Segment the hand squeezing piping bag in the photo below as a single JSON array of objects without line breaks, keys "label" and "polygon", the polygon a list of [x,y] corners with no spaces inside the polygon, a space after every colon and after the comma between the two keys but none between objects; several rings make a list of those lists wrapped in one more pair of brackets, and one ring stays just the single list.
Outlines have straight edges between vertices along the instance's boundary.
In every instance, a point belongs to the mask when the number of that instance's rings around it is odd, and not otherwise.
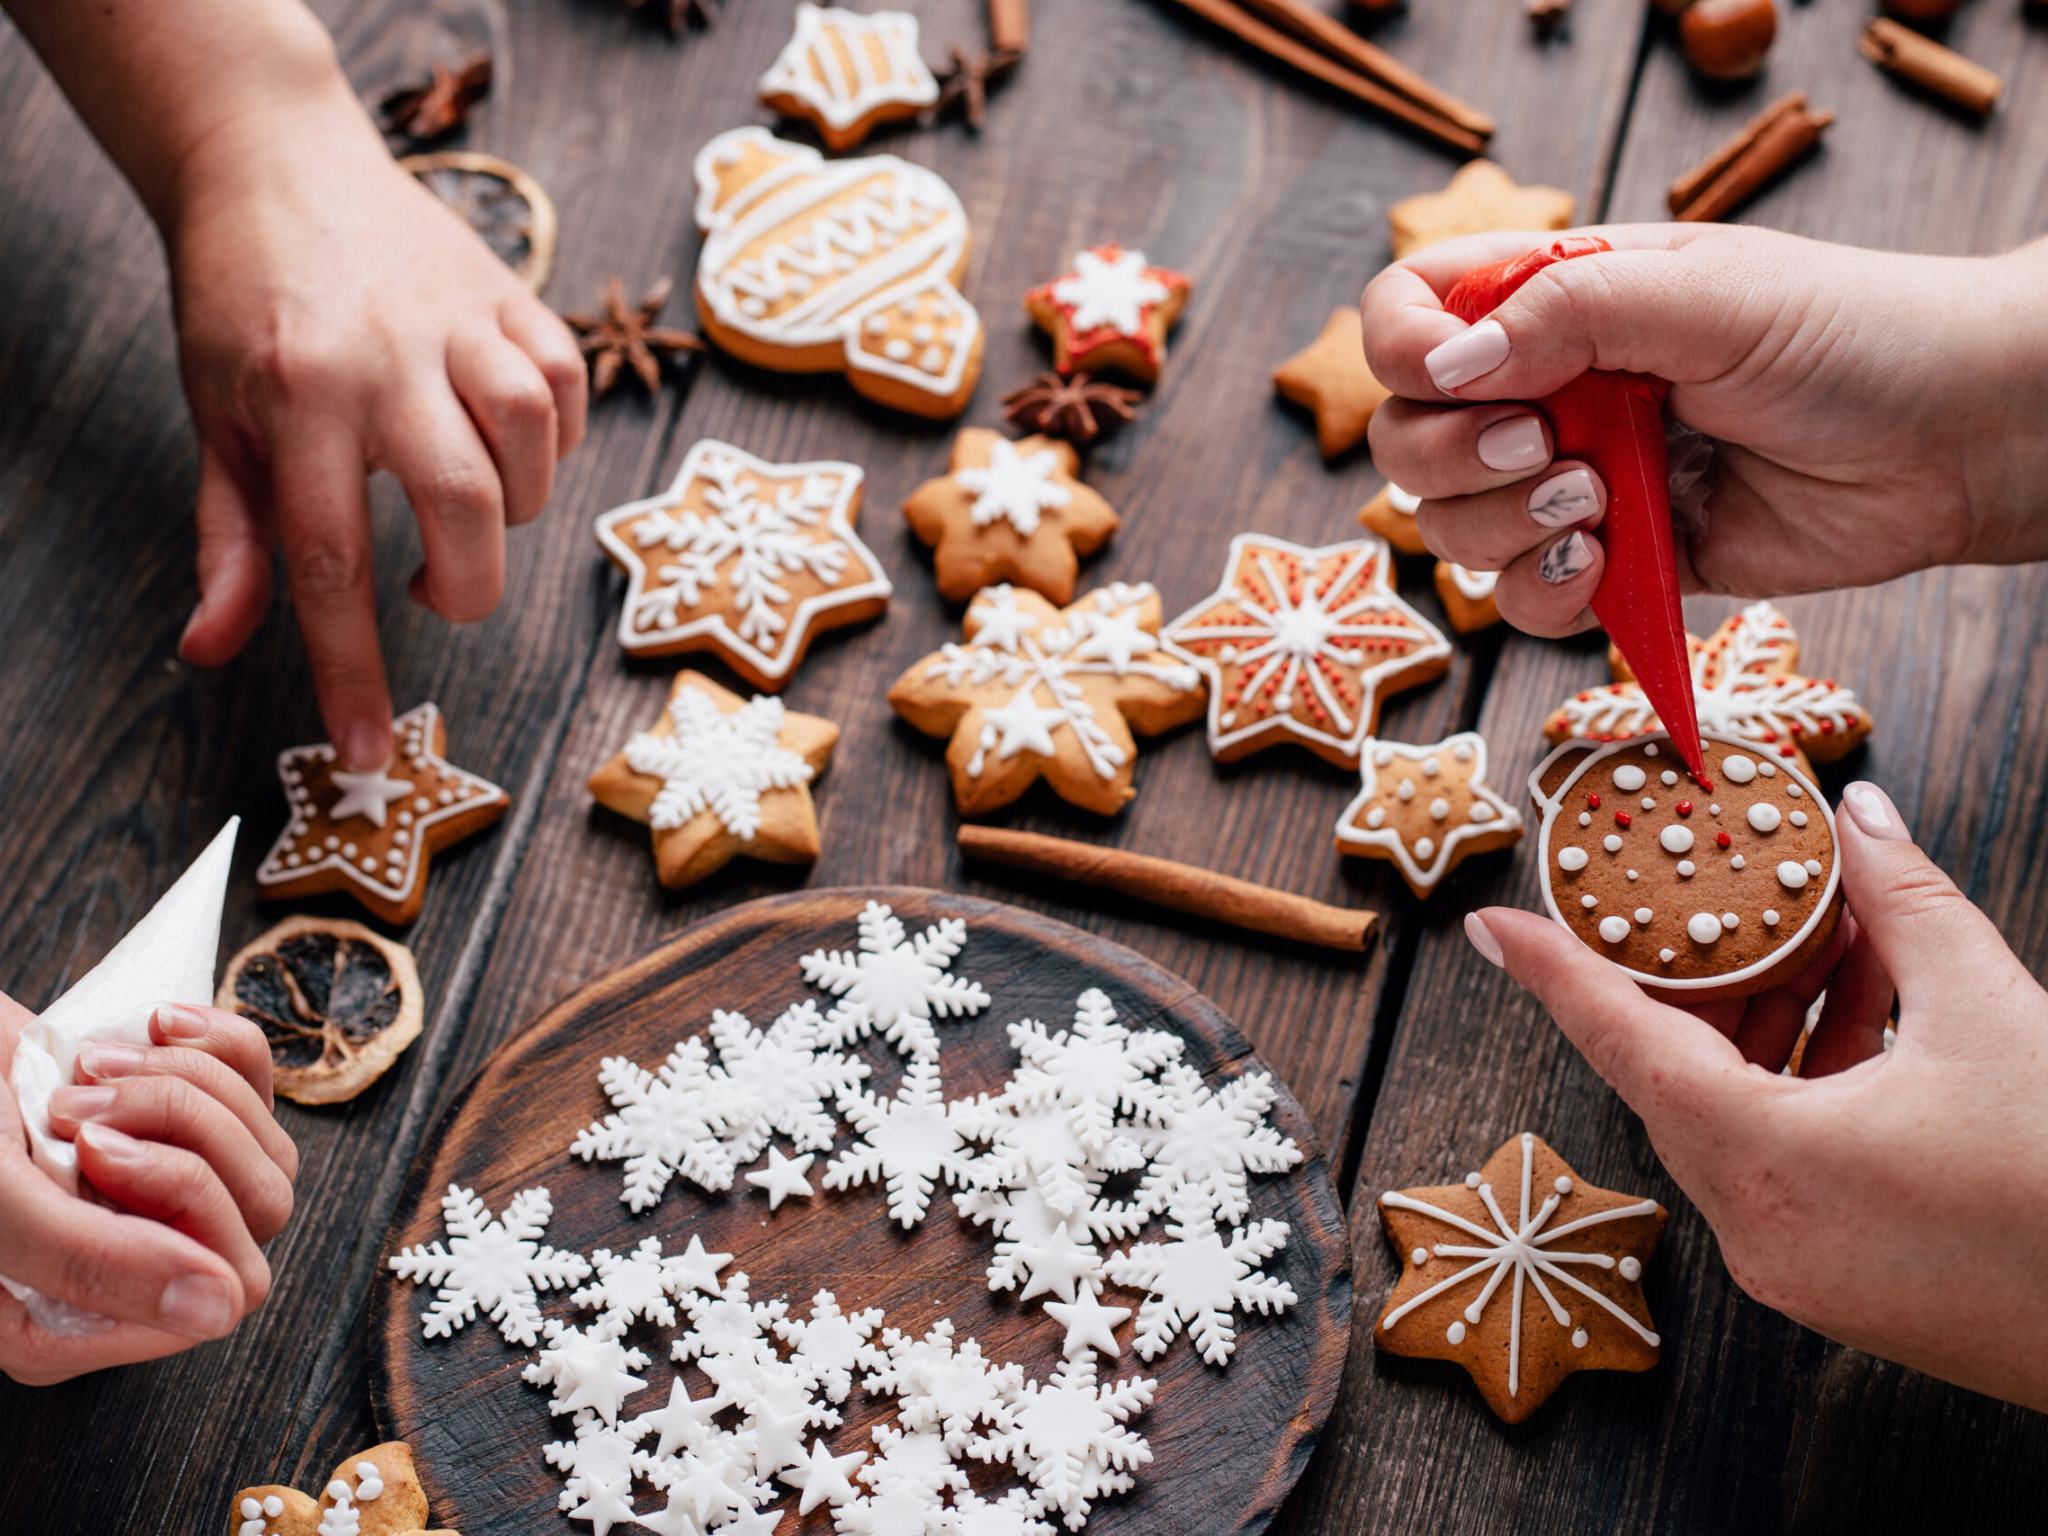
[{"label": "hand squeezing piping bag", "polygon": [[[1584,460],[1601,476],[1610,493],[1606,517],[1598,532],[1605,548],[1606,568],[1590,605],[1626,661],[1694,778],[1708,788],[1699,736],[1691,670],[1680,600],[1671,519],[1663,406],[1669,382],[1628,372],[1589,370],[1534,405],[1551,423],[1558,456]],[[1467,272],[1444,298],[1445,309],[1470,325],[1486,317],[1537,272],[1558,262],[1612,250],[1604,239],[1573,235],[1513,259]]]}]

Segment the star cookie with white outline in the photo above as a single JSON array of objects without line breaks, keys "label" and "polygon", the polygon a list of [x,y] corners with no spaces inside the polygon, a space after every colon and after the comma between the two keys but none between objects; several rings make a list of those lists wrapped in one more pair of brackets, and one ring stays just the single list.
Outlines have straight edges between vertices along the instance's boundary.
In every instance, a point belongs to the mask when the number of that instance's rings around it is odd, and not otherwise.
[{"label": "star cookie with white outline", "polygon": [[1429,745],[1370,741],[1361,757],[1361,789],[1338,819],[1334,840],[1338,853],[1391,860],[1418,897],[1428,897],[1446,875],[1468,856],[1510,846],[1524,835],[1523,815],[1485,784],[1487,753],[1485,740],[1477,732],[1463,732]]},{"label": "star cookie with white outline", "polygon": [[446,726],[436,704],[423,703],[394,720],[394,755],[380,769],[360,773],[341,768],[335,749],[326,743],[290,748],[279,754],[277,769],[291,810],[289,820],[256,872],[258,895],[267,900],[285,900],[342,890],[386,922],[403,925],[417,918],[424,901],[429,863],[434,853],[500,819],[510,800],[500,787],[445,761]]},{"label": "star cookie with white outline", "polygon": [[1278,365],[1271,378],[1279,396],[1312,411],[1315,420],[1320,451],[1325,459],[1335,459],[1365,439],[1372,417],[1392,393],[1372,375],[1364,356],[1361,311],[1355,305],[1334,309],[1315,342]]},{"label": "star cookie with white outline", "polygon": [[1668,1216],[1660,1204],[1596,1187],[1582,1179],[1542,1140],[1527,1132],[1506,1142],[1461,1184],[1386,1192],[1378,1203],[1383,1230],[1402,1263],[1402,1273],[1372,1332],[1378,1348],[1390,1354],[1453,1361],[1467,1369],[1491,1410],[1508,1423],[1523,1422],[1576,1370],[1644,1371],[1657,1364],[1661,1345],[1639,1283]]},{"label": "star cookie with white outline", "polygon": [[956,437],[947,475],[923,483],[903,505],[916,537],[934,548],[934,567],[940,594],[951,601],[966,601],[982,588],[1008,581],[1030,588],[1057,604],[1071,602],[1080,558],[1101,548],[1120,526],[1118,516],[1103,497],[1079,480],[1079,456],[1070,444],[1040,435],[1013,442],[990,429],[969,427]]},{"label": "star cookie with white outline", "polygon": [[1167,336],[1187,303],[1193,284],[1185,274],[1148,263],[1144,253],[1111,243],[1078,252],[1071,270],[1059,278],[1027,291],[1025,309],[1054,342],[1054,366],[1062,376],[1076,371],[1121,373],[1148,386],[1156,382],[1167,353]]},{"label": "star cookie with white outline", "polygon": [[879,11],[869,14],[801,2],[797,7],[792,38],[759,82],[761,100],[775,111],[813,123],[828,148],[838,153],[857,146],[879,124],[912,118],[939,102],[940,84],[919,54],[919,19],[902,11]]}]

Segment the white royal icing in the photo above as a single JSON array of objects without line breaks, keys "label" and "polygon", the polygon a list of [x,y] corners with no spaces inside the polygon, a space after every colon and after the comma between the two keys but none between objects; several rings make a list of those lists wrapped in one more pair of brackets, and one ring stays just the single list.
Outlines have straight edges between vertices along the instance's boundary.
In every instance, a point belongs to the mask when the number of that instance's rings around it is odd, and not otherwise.
[{"label": "white royal icing", "polygon": [[649,813],[649,825],[658,831],[679,828],[705,810],[713,813],[728,833],[750,843],[761,826],[761,795],[810,783],[814,770],[803,756],[779,744],[786,711],[780,699],[758,695],[728,714],[701,688],[679,684],[668,701],[671,733],[639,732],[627,742],[623,755],[633,771],[663,780]]},{"label": "white royal icing", "polygon": [[1019,535],[1027,538],[1037,531],[1044,510],[1068,506],[1072,501],[1072,490],[1058,482],[1059,457],[1055,452],[1043,449],[1024,456],[1009,439],[993,438],[990,461],[986,466],[969,466],[956,471],[953,478],[975,498],[969,512],[974,525],[981,528],[999,519],[1007,520]]},{"label": "white royal icing", "polygon": [[[1372,751],[1361,751],[1361,788],[1337,821],[1335,837],[1341,851],[1372,848],[1392,855],[1413,887],[1430,890],[1450,868],[1456,849],[1472,837],[1517,829],[1522,825],[1521,814],[1485,784],[1487,760],[1484,738],[1468,731],[1434,744],[1376,743]],[[1474,815],[1436,835],[1419,837],[1410,847],[1398,826],[1374,825],[1367,811],[1379,795],[1379,772],[1400,757],[1421,766],[1430,756],[1438,759],[1440,772],[1445,751],[1470,771],[1466,787],[1475,800]],[[1583,851],[1560,850],[1560,863],[1567,852],[1579,852],[1578,868],[1584,865]],[[1478,803],[1491,808],[1485,819],[1476,815]],[[1414,782],[1404,778],[1403,789]]]},{"label": "white royal icing", "polygon": [[919,54],[919,25],[916,16],[894,10],[863,14],[835,7],[821,7],[804,0],[797,5],[793,36],[758,84],[762,97],[791,97],[835,130],[846,130],[878,109],[897,104],[923,108],[937,103],[940,86]]},{"label": "white royal icing", "polygon": [[1144,312],[1168,299],[1170,288],[1147,272],[1149,265],[1143,251],[1124,249],[1109,257],[1102,249],[1086,249],[1076,254],[1072,271],[1050,285],[1053,303],[1072,310],[1067,324],[1077,333],[1107,329],[1126,337],[1139,338],[1144,325]]}]

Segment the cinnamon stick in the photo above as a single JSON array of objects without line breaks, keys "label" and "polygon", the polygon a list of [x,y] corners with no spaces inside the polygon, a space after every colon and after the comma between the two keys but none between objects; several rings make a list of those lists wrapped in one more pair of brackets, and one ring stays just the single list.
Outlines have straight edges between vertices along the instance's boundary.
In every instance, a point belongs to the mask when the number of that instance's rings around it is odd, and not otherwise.
[{"label": "cinnamon stick", "polygon": [[2001,76],[1937,42],[1883,16],[1873,18],[1859,40],[1858,51],[1881,68],[1905,78],[1980,118],[1989,117],[2003,88]]},{"label": "cinnamon stick", "polygon": [[996,51],[1012,51],[1020,54],[1028,50],[1029,34],[1028,0],[988,0],[987,9],[992,49]]},{"label": "cinnamon stick", "polygon": [[1334,949],[1363,952],[1376,926],[1377,914],[1369,910],[1339,908],[1273,888],[1169,860],[1062,838],[970,824],[960,826],[959,846],[963,856],[1094,887],[1247,930]]},{"label": "cinnamon stick", "polygon": [[1329,15],[1299,0],[1238,0],[1242,7],[1290,32],[1312,46],[1414,102],[1479,135],[1490,137],[1496,130],[1496,119],[1442,90]]},{"label": "cinnamon stick", "polygon": [[1767,105],[1703,161],[1676,179],[1667,192],[1667,208],[1674,217],[1695,200],[1706,186],[1725,171],[1746,150],[1753,146],[1769,126],[1781,117],[1807,109],[1807,96],[1803,90],[1795,90]]},{"label": "cinnamon stick", "polygon": [[1683,222],[1708,222],[1725,218],[1815,147],[1826,127],[1833,121],[1833,112],[1809,110],[1802,101],[1797,105],[1749,126],[1705,164],[1673,185],[1672,196],[1697,179],[1703,182],[1692,199],[1674,210],[1674,219]]},{"label": "cinnamon stick", "polygon": [[1181,5],[1277,60],[1384,111],[1449,146],[1477,153],[1485,147],[1485,137],[1329,58],[1253,16],[1229,0],[1175,0]]}]

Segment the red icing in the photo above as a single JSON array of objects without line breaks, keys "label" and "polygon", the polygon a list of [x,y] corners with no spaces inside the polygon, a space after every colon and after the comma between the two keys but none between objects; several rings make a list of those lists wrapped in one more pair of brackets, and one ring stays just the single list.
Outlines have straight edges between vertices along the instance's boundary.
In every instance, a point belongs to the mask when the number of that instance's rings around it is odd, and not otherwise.
[{"label": "red icing", "polygon": [[1614,813],[1616,824],[1626,829],[1631,825],[1632,819],[1627,811],[1618,810]]},{"label": "red icing", "polygon": [[[1068,371],[1082,371],[1090,367],[1090,355],[1100,348],[1120,342],[1133,344],[1149,364],[1156,367],[1161,363],[1160,348],[1152,333],[1150,322],[1158,304],[1141,305],[1139,328],[1134,332],[1125,332],[1106,324],[1082,331],[1071,328],[1076,305],[1059,303],[1052,296],[1052,282],[1035,291],[1060,315],[1069,332],[1068,351]],[[1148,264],[1143,273],[1172,292],[1190,289],[1191,281],[1184,273]],[[1122,245],[1113,242],[1090,249],[1096,254],[1113,261],[1124,253]]]},{"label": "red icing", "polygon": [[1731,845],[1731,836],[1724,831],[1717,834],[1716,841],[1718,846],[1725,849]]},{"label": "red icing", "polygon": [[1676,807],[1677,814],[1681,817],[1689,817],[1693,809],[1692,801],[1687,800],[1679,801]]},{"label": "red icing", "polygon": [[1601,801],[1598,793],[1589,793],[1587,797],[1588,808],[1596,810],[1600,808]]},{"label": "red icing", "polygon": [[[1590,369],[1535,405],[1550,421],[1559,455],[1589,463],[1609,487],[1609,511],[1597,532],[1606,552],[1606,568],[1590,606],[1620,651],[1694,778],[1705,778],[1690,665],[1679,595],[1670,511],[1662,405],[1670,387],[1667,381],[1635,374]],[[1573,235],[1508,261],[1467,272],[1443,299],[1446,310],[1469,324],[1482,320],[1540,270],[1559,262],[1612,250],[1602,238]]]}]

